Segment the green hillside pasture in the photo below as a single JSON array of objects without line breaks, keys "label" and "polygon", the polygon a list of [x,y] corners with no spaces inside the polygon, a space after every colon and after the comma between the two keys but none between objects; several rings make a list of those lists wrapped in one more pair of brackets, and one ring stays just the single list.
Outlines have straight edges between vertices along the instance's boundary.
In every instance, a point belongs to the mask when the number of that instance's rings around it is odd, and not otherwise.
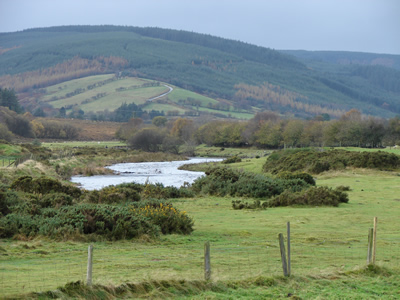
[{"label": "green hillside pasture", "polygon": [[217,110],[209,108],[201,107],[199,107],[198,110],[203,112],[207,112],[213,114],[219,114],[224,115],[227,117],[232,117],[234,118],[248,120],[254,117],[254,114],[248,113],[237,112],[229,111]]},{"label": "green hillside pasture", "polygon": [[46,88],[46,95],[39,99],[42,101],[50,101],[51,98],[56,97],[65,97],[66,94],[73,92],[78,89],[83,88],[87,89],[87,86],[107,80],[112,78],[116,75],[112,74],[105,74],[107,75],[102,75],[90,76],[78,79],[68,81],[57,84]]},{"label": "green hillside pasture", "polygon": [[172,104],[166,104],[150,101],[152,102],[147,102],[147,103],[143,108],[143,110],[148,111],[148,112],[152,110],[161,111],[159,112],[163,111],[166,115],[169,111],[175,111],[179,112],[180,115],[184,115],[185,111],[186,110],[182,108]]},{"label": "green hillside pasture", "polygon": [[131,104],[129,103],[134,103],[138,105],[146,103],[146,100],[155,97],[164,93],[170,90],[164,86],[157,86],[155,87],[146,87],[129,90],[108,95],[104,97],[90,103],[86,104],[80,106],[82,110],[87,111],[99,111],[107,109],[111,111],[115,110],[119,107],[124,103]]},{"label": "green hillside pasture", "polygon": [[205,107],[207,107],[210,103],[212,104],[216,104],[220,103],[216,100],[190,91],[179,88],[174,87],[174,89],[168,96],[168,100],[169,100],[178,104],[181,105],[180,100],[183,100],[192,99],[201,103],[200,106]]},{"label": "green hillside pasture", "polygon": [[[116,92],[115,89],[121,86],[118,81],[112,84],[104,86],[73,96],[69,98],[50,102],[53,107],[58,108],[64,107],[70,105],[75,105],[86,112],[91,111],[99,111],[107,109],[111,111],[116,109],[124,103],[134,103],[138,105],[145,103],[146,100],[166,92],[168,89],[163,86],[136,88],[120,92]],[[91,102],[85,104],[82,102],[95,96],[100,93],[107,93],[107,95]]]},{"label": "green hillside pasture", "polygon": [[[203,258],[204,242],[211,241],[212,281],[243,280],[250,278],[280,276],[282,272],[277,236],[282,232],[286,237],[286,222],[291,222],[292,275],[305,276],[312,282],[315,278],[338,279],[337,272],[350,272],[366,266],[368,229],[373,225],[373,217],[378,217],[377,251],[377,265],[390,268],[394,272],[400,272],[399,213],[400,209],[399,186],[399,177],[397,173],[358,170],[341,173],[331,173],[317,178],[317,185],[334,187],[344,185],[352,187],[349,193],[350,202],[336,207],[286,207],[263,210],[232,210],[232,198],[202,197],[187,199],[171,200],[177,208],[187,212],[195,221],[195,230],[190,236],[174,235],[163,236],[159,241],[152,241],[144,237],[137,241],[94,242],[93,277],[94,283],[118,285],[127,282],[137,282],[149,280],[204,280]],[[58,242],[42,239],[23,241],[9,239],[1,241],[1,289],[4,296],[36,290],[50,290],[71,281],[85,280],[88,242]],[[301,293],[301,287],[289,286],[286,293]],[[374,295],[377,288],[373,281],[365,287]],[[361,284],[350,276],[345,278],[349,286]]]}]

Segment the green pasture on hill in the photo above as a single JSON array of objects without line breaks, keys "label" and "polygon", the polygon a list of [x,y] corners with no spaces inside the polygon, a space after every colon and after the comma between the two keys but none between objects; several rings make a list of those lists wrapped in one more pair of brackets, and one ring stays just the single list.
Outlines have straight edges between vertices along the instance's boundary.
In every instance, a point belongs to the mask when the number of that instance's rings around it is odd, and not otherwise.
[{"label": "green pasture on hill", "polygon": [[105,74],[107,75],[102,75],[90,76],[78,79],[76,79],[60,83],[60,84],[53,85],[46,88],[46,94],[40,100],[48,102],[52,97],[65,97],[66,94],[73,92],[77,89],[81,88],[85,88],[90,85],[103,81],[113,78],[116,75],[112,74]]},{"label": "green pasture on hill", "polygon": [[171,111],[175,111],[182,115],[185,113],[185,109],[182,108],[173,104],[166,104],[155,102],[148,102],[143,108],[143,110],[148,111],[154,110],[162,112],[160,111],[162,111],[166,114]]},{"label": "green pasture on hill", "polygon": [[113,111],[124,103],[134,103],[138,105],[144,105],[143,109],[147,111],[154,110],[167,112],[170,111],[178,111],[181,116],[188,110],[195,110],[217,114],[225,115],[227,117],[242,119],[249,119],[253,117],[253,113],[220,110],[214,108],[210,108],[210,105],[218,105],[219,101],[199,94],[194,92],[173,86],[173,92],[162,98],[163,102],[147,102],[145,101],[169,91],[169,89],[162,83],[158,86],[142,86],[148,83],[157,83],[155,81],[133,77],[127,77],[116,79],[114,74],[90,76],[65,82],[51,86],[41,90],[44,94],[39,99],[39,101],[46,102],[55,108],[68,107],[67,111],[78,108],[86,112],[90,111],[95,112],[105,110]]},{"label": "green pasture on hill", "polygon": [[[83,92],[60,100],[51,101],[54,96],[51,97],[47,102],[56,108],[67,107],[71,105],[74,105],[85,111],[97,111],[107,109],[114,110],[124,103],[130,104],[128,103],[142,104],[146,102],[146,100],[166,92],[170,90],[163,85],[150,87],[143,87],[139,85],[146,83],[146,81],[128,77],[120,80],[116,80],[101,86],[91,89],[87,89],[86,81],[83,81],[80,88],[85,89]],[[58,97],[65,97],[70,92],[64,92]],[[96,97],[98,95],[99,99],[94,99],[91,97]],[[125,90],[116,90],[122,88]]]}]

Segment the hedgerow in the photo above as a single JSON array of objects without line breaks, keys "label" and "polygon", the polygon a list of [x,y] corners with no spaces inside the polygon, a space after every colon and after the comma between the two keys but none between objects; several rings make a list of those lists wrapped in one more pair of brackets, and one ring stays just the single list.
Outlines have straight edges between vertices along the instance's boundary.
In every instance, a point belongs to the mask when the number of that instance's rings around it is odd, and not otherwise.
[{"label": "hedgerow", "polygon": [[324,172],[324,171],[345,169],[346,167],[367,168],[382,170],[395,170],[400,168],[400,156],[395,154],[381,151],[371,152],[362,152],[339,150],[319,151],[308,149],[304,150],[285,150],[277,151],[270,155],[263,167],[263,171],[275,174],[285,171],[292,172],[308,172],[314,174],[318,174]]}]

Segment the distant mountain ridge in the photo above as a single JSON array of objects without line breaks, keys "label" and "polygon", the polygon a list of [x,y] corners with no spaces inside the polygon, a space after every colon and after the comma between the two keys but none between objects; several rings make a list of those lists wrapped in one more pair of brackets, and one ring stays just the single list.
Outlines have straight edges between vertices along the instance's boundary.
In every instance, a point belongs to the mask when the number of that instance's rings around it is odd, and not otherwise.
[{"label": "distant mountain ridge", "polygon": [[294,56],[301,60],[305,64],[313,62],[323,62],[338,65],[359,65],[370,66],[368,65],[377,66],[383,66],[400,70],[400,55],[358,52],[338,51],[317,51],[295,50],[280,50],[280,52]]},{"label": "distant mountain ridge", "polygon": [[[313,117],[324,112],[337,117],[341,112],[355,108],[366,114],[389,118],[400,113],[400,55],[388,55],[357,53],[292,51],[278,51],[241,42],[191,32],[156,28],[104,25],[106,26],[66,26],[31,29],[18,32],[0,34],[0,87],[11,89],[14,81],[27,82],[26,72],[34,72],[62,79],[60,73],[66,62],[73,61],[77,68],[82,65],[83,70],[68,70],[71,78],[97,74],[120,73],[124,76],[136,76],[164,82],[202,94],[230,105],[232,109],[241,109],[253,113],[265,110],[270,110],[303,118]],[[24,91],[35,90],[39,85],[25,86]],[[76,58],[80,59],[83,63],[79,64]]]}]

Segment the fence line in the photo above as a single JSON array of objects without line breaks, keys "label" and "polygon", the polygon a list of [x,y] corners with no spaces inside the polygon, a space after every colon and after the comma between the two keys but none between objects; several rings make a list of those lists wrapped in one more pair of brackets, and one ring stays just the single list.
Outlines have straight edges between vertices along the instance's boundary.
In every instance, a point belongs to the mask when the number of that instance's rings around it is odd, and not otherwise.
[{"label": "fence line", "polygon": [[[112,284],[118,285],[124,282],[138,282],[146,280],[184,279],[189,280],[204,280],[204,243],[168,245],[138,244],[127,242],[116,246],[111,243],[95,243],[93,255],[93,283]],[[51,290],[70,282],[81,281],[86,282],[88,255],[87,245],[82,244],[82,249],[70,251],[60,251],[56,253],[40,251],[31,251],[29,256],[21,258],[22,264],[18,259],[1,261],[0,270],[0,296],[37,291]],[[317,240],[305,238],[291,231],[291,273],[297,275],[305,275],[311,272],[344,270],[350,270],[367,264],[368,248],[368,232],[363,236],[357,236],[341,241],[337,238],[329,238],[327,231],[326,238],[321,238]],[[251,277],[282,275],[282,266],[278,240],[277,236],[268,240],[250,244],[234,244],[215,242],[210,242],[211,262],[211,280],[239,280]],[[400,268],[400,235],[393,233],[383,235],[378,233],[376,256],[377,264],[393,268]]]}]

